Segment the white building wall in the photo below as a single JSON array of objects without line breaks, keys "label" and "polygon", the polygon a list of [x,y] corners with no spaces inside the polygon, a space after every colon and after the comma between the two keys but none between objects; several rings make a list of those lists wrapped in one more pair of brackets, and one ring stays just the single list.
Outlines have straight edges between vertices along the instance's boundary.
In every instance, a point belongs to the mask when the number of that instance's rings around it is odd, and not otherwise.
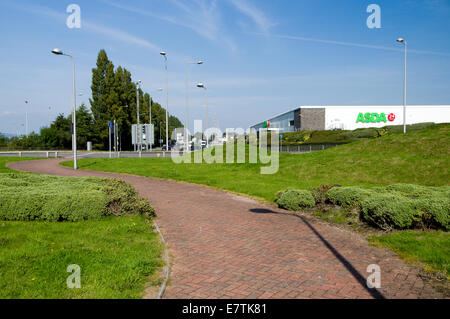
[{"label": "white building wall", "polygon": [[[403,106],[302,106],[302,108],[325,108],[325,126],[327,130],[336,129],[354,130],[360,128],[375,127],[379,128],[389,125],[403,125]],[[440,123],[450,123],[450,105],[446,105],[434,106],[407,106],[406,111],[406,124],[413,124],[429,122]],[[361,113],[376,113],[378,114],[385,113],[386,117],[391,113],[395,114],[395,120],[391,121],[376,123],[357,123],[358,115]]]}]

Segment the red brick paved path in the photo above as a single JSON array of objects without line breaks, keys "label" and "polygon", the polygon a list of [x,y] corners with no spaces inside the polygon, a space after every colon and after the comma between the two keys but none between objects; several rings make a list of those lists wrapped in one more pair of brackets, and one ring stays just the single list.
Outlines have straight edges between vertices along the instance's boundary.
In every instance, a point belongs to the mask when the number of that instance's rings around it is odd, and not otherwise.
[{"label": "red brick paved path", "polygon": [[[171,279],[164,298],[372,298],[382,296],[386,298],[440,298],[445,297],[420,278],[417,269],[406,264],[389,251],[369,246],[366,240],[360,235],[325,224],[307,221],[298,216],[249,199],[195,185],[136,176],[86,171],[75,171],[58,165],[62,160],[49,159],[23,162],[10,163],[9,168],[51,175],[118,177],[134,185],[143,197],[148,198],[158,213],[157,221],[168,243],[172,258]],[[381,268],[382,289],[370,290],[366,287],[367,267],[371,264],[378,264]]]}]

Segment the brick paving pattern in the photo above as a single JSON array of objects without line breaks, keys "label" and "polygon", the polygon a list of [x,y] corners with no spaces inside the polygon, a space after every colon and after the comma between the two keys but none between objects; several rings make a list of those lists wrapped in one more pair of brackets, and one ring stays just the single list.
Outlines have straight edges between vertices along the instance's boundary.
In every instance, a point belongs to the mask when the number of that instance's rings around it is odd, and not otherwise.
[{"label": "brick paving pattern", "polygon": [[[129,175],[87,171],[76,171],[59,165],[60,158],[12,163],[8,164],[9,168],[51,175],[117,177],[133,185],[143,197],[147,197],[157,211],[157,221],[168,243],[171,257],[171,279],[164,298],[290,298],[446,298],[420,278],[417,267],[406,264],[390,251],[370,246],[361,235],[323,223],[311,221],[250,199],[197,185]],[[368,289],[366,283],[367,267],[374,263],[381,267],[381,289]]]}]

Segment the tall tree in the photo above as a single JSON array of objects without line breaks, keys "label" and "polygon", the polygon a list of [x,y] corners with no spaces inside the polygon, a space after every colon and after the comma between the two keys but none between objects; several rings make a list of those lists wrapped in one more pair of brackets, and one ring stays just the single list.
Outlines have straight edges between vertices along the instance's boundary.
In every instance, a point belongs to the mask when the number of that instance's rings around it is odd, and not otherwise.
[{"label": "tall tree", "polygon": [[[93,118],[90,112],[84,103],[77,109],[76,115],[77,129],[77,144],[79,149],[85,149],[88,141],[91,141],[94,136],[94,123]],[[68,117],[71,119],[71,116]]]},{"label": "tall tree", "polygon": [[42,141],[47,148],[62,149],[72,149],[72,137],[70,132],[71,120],[72,122],[71,116],[65,117],[63,114],[59,114],[55,120],[51,123],[50,127],[41,129],[40,133]]},{"label": "tall tree", "polygon": [[[136,85],[132,80],[131,72],[119,65],[115,71],[114,65],[108,58],[105,50],[101,50],[98,55],[96,68],[93,69],[91,90],[92,89],[91,109],[94,120],[95,129],[94,134],[96,144],[95,148],[106,149],[108,145],[108,122],[116,120],[119,128],[119,137],[122,142],[122,149],[131,149],[131,128],[137,121]],[[149,123],[149,106],[152,105],[152,122],[155,126],[155,143],[159,138],[159,134],[164,140],[165,136],[165,110],[158,103],[154,103],[150,95],[139,88],[138,94],[139,102],[139,122],[142,124]],[[170,131],[174,129],[182,126],[181,122],[175,117],[171,117],[169,121]],[[160,122],[163,129],[160,133]]]},{"label": "tall tree", "polygon": [[111,76],[114,76],[114,66],[110,60],[109,60],[105,50],[101,50],[98,55],[96,66],[97,67],[92,69],[92,82],[91,86],[92,94],[92,99],[90,99],[91,111],[94,119],[95,129],[95,142],[97,147],[104,149],[107,144],[108,137],[107,135],[109,108],[107,104],[108,96],[111,89],[107,86],[111,84]]}]

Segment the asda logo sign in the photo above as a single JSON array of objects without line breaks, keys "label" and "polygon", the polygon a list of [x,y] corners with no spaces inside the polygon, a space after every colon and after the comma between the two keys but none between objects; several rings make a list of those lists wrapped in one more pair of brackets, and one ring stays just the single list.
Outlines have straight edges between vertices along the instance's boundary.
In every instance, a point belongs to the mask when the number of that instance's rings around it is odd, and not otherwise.
[{"label": "asda logo sign", "polygon": [[383,122],[385,123],[389,121],[389,122],[393,122],[394,121],[396,117],[394,113],[390,113],[389,115],[386,115],[386,113],[359,113],[356,123],[379,123]]}]

